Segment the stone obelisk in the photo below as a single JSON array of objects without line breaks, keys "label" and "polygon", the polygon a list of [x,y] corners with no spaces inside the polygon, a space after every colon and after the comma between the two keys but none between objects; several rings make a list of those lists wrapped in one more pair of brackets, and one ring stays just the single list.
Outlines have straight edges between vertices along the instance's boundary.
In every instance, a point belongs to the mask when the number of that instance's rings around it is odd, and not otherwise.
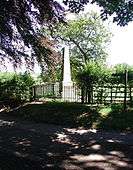
[{"label": "stone obelisk", "polygon": [[72,90],[73,84],[71,80],[71,76],[70,61],[69,50],[69,46],[65,46],[64,49],[64,57],[63,55],[64,59],[64,61],[63,65],[64,63],[63,74],[63,96],[62,96],[64,100],[69,101],[71,101]]}]

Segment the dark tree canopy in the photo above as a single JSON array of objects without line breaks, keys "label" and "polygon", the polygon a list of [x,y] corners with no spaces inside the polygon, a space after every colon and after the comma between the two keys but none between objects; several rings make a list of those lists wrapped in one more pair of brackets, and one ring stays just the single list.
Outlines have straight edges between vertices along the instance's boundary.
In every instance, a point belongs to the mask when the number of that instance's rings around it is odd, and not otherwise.
[{"label": "dark tree canopy", "polygon": [[[0,61],[2,62],[6,57],[13,62],[14,66],[15,65],[19,63],[20,65],[22,60],[22,56],[26,59],[26,63],[31,64],[33,64],[35,56],[38,61],[43,64],[44,63],[45,63],[49,64],[53,59],[55,54],[49,49],[45,43],[41,41],[43,37],[39,34],[37,30],[42,23],[43,25],[43,22],[49,22],[54,23],[54,22],[62,20],[63,16],[63,8],[57,3],[51,0],[51,1],[47,0],[43,1],[44,0],[1,0],[0,3]],[[29,55],[25,50],[25,46],[29,47],[27,48],[32,48],[33,52],[32,57],[29,57]]]},{"label": "dark tree canopy", "polygon": [[[45,22],[52,24],[56,22],[64,20],[64,16],[65,10],[60,4],[53,0],[0,0],[0,59],[1,63],[6,57],[15,64],[13,65],[20,64],[23,58],[25,59],[27,64],[33,64],[35,57],[40,64],[44,67],[44,63],[49,64],[53,62],[56,55],[55,51],[51,51],[45,43],[41,44],[42,36],[38,31],[39,26]],[[110,15],[114,14],[114,21],[118,23],[118,25],[124,26],[129,22],[133,20],[133,4],[132,0],[90,0],[92,1],[86,0],[63,0],[64,4],[68,6],[70,11],[74,12],[78,12],[84,8],[87,3],[95,3],[102,7],[101,15],[104,20]],[[32,50],[32,54],[29,58],[29,53],[25,51],[27,50],[26,46]]]},{"label": "dark tree canopy", "polygon": [[108,16],[110,16],[114,14],[113,19],[114,22],[117,22],[118,25],[123,26],[127,25],[130,21],[133,21],[133,0],[77,0],[64,0],[63,2],[67,5],[69,6],[70,11],[75,12],[79,12],[79,11],[84,9],[84,7],[87,3],[91,3],[91,4],[95,3],[99,6],[102,7],[101,11],[101,15],[104,20],[108,18]]}]

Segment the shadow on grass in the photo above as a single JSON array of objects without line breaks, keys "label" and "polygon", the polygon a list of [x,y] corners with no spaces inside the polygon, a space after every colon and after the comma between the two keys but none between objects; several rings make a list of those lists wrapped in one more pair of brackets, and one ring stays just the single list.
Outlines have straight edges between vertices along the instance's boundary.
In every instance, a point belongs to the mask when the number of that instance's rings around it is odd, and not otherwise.
[{"label": "shadow on grass", "polygon": [[43,103],[37,102],[39,103],[36,102],[34,103],[27,104],[12,110],[8,111],[7,114],[10,115],[17,117],[19,117],[37,122],[52,123],[50,124],[65,125],[71,127],[83,126],[88,128],[92,127],[94,122],[100,117],[100,114],[98,112],[96,107],[90,107],[85,105],[73,103],[68,103],[50,102]]},{"label": "shadow on grass", "polygon": [[[90,106],[84,105],[77,103],[71,103],[51,102],[35,102],[33,103],[26,104],[15,109],[11,110],[8,111],[7,114],[16,117],[21,117],[19,118],[24,119],[31,120],[37,122],[41,122],[59,125],[64,125],[70,127],[81,127],[92,128],[108,130],[129,131],[133,131],[133,110],[129,108],[126,112],[122,111],[122,105],[114,104],[110,107],[104,108],[105,112],[103,115],[103,113],[98,110],[100,110],[98,107],[94,106]],[[1,114],[5,112],[6,111],[1,111]]]},{"label": "shadow on grass", "polygon": [[110,107],[110,111],[106,114],[104,115],[106,116],[101,116],[101,117],[97,126],[97,128],[108,130],[112,130],[125,131],[133,132],[133,109],[130,108],[125,111],[123,111],[123,105],[118,104],[114,104]]},{"label": "shadow on grass", "polygon": [[[126,134],[117,133],[112,135],[101,131],[100,130],[96,131],[78,128],[68,128],[65,126],[57,126],[50,124],[42,124],[36,123],[29,121],[27,124],[18,120],[10,125],[11,117],[17,118],[17,116],[21,118],[32,120],[39,122],[44,122],[70,126],[81,126],[92,127],[96,121],[100,128],[108,121],[112,122],[115,117],[111,111],[106,117],[102,118],[96,108],[91,108],[88,106],[76,104],[68,103],[31,103],[18,108],[11,111],[6,114],[2,118],[1,114],[0,127],[0,169],[5,170],[40,170],[44,169],[63,170],[84,170],[88,169],[99,170],[113,169],[122,170],[129,170],[133,169],[133,163],[132,165],[133,155],[133,148],[131,144],[129,146],[129,136]],[[122,117],[119,114],[118,118]],[[107,122],[106,126],[109,126]]]},{"label": "shadow on grass", "polygon": [[[5,126],[0,128],[0,169],[5,170],[41,170],[45,169],[61,170],[98,170],[114,169],[121,170],[131,170],[133,167],[132,163],[133,157],[133,149],[131,145],[124,145],[124,139],[128,137],[123,134],[111,136],[107,133],[103,133],[99,131],[94,131],[79,129],[69,128],[65,128],[60,126],[56,126],[43,124],[34,124],[30,123],[26,125],[22,123],[21,126],[15,126],[15,124],[11,127]],[[109,142],[111,140],[114,142]]]}]

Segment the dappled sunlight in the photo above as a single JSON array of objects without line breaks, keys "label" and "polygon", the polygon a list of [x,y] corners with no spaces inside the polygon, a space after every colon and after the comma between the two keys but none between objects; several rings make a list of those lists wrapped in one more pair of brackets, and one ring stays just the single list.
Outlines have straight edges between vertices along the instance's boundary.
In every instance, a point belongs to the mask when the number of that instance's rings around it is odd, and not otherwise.
[{"label": "dappled sunlight", "polygon": [[101,148],[102,147],[98,144],[95,144],[91,146],[91,149],[96,150],[100,150]]},{"label": "dappled sunlight", "polygon": [[120,151],[110,151],[109,154],[120,157],[124,157],[124,154]]},{"label": "dappled sunlight", "polygon": [[0,109],[0,113],[6,111],[8,109],[4,107],[5,108]]},{"label": "dappled sunlight", "polygon": [[119,158],[115,156],[115,157],[111,155],[107,155],[97,154],[91,153],[93,154],[84,155],[86,154],[77,154],[70,156],[68,160],[63,161],[63,165],[67,164],[67,169],[74,169],[72,168],[73,166],[76,170],[77,167],[78,170],[78,168],[83,170],[84,169],[89,168],[96,169],[100,170],[98,169],[109,170],[114,170],[123,168],[126,169],[131,169],[133,168],[132,164],[128,162],[128,161],[121,158]]},{"label": "dappled sunlight", "polygon": [[74,156],[70,156],[70,157],[75,163],[78,162],[82,163],[82,167],[88,167],[88,168],[93,166],[96,165],[98,169],[99,168],[102,168],[106,170],[108,169],[112,169],[112,170],[120,168],[129,168],[129,169],[133,168],[132,164],[128,162],[127,161],[127,160],[122,159],[122,156],[121,158],[116,156],[110,155],[95,154],[91,153],[93,154],[85,155],[75,154]]},{"label": "dappled sunlight", "polygon": [[[81,168],[82,166],[82,169],[92,167],[95,169],[113,169],[111,170],[122,168],[128,169],[132,169],[133,167],[130,157],[128,160],[127,156],[127,152],[125,156],[125,152],[123,148],[121,152],[121,147],[122,147],[126,147],[117,144],[125,142],[122,139],[118,140],[120,136],[125,136],[125,134],[119,134],[117,137],[117,141],[116,139],[112,140],[114,144],[112,147],[111,140],[112,136],[110,136],[110,133],[100,132],[95,130],[75,129],[65,129],[66,131],[67,136],[64,137],[68,138],[69,136],[69,142],[71,138],[71,142],[68,143],[73,147],[72,152],[68,152],[70,156],[69,165],[71,162],[71,167],[73,164],[75,168],[79,163]],[[116,133],[114,133],[115,139],[116,137]],[[92,139],[91,137],[92,134]],[[76,154],[71,154],[74,153]]]},{"label": "dappled sunlight", "polygon": [[81,135],[85,134],[89,132],[96,133],[98,131],[95,129],[87,129],[89,130],[82,128],[73,128],[71,129],[66,129],[67,131],[74,134],[75,133],[77,133]]},{"label": "dappled sunlight", "polygon": [[27,139],[23,138],[25,139],[19,140],[21,141],[16,141],[16,145],[20,146],[19,145],[21,146],[28,147],[32,146],[31,145],[31,141]]},{"label": "dappled sunlight", "polygon": [[[133,155],[133,147],[132,149],[133,141],[133,134],[110,132],[106,132],[101,130],[89,129],[84,129],[83,127],[75,128],[70,128],[48,124],[36,123],[28,121],[23,121],[15,120],[13,126],[8,126],[8,129],[4,126],[0,128],[0,149],[1,147],[0,156],[0,169],[5,162],[7,162],[11,165],[9,154],[13,155],[14,160],[21,161],[18,163],[22,166],[27,165],[28,169],[24,168],[22,169],[29,170],[34,164],[35,169],[43,170],[44,169],[72,170],[83,170],[87,169],[106,170],[120,170],[121,168],[125,170],[129,170],[133,169],[133,163],[132,165]],[[5,119],[1,117],[2,121],[12,122],[9,118]],[[3,159],[4,153],[6,154]],[[14,168],[16,165],[14,162]],[[1,159],[1,154],[3,158]],[[23,162],[23,165],[20,163]]]},{"label": "dappled sunlight", "polygon": [[71,142],[69,138],[66,134],[62,133],[55,133],[56,136],[57,137],[52,139],[53,142],[57,141],[63,143],[71,143]]},{"label": "dappled sunlight", "polygon": [[23,157],[24,158],[29,156],[30,155],[22,152],[15,151],[14,154],[15,156],[19,157]]},{"label": "dappled sunlight", "polygon": [[75,155],[70,157],[70,158],[75,159],[81,162],[92,161],[104,161],[107,159],[105,157],[99,154],[91,154],[89,155]]},{"label": "dappled sunlight", "polygon": [[71,140],[70,136],[65,134],[66,133],[55,133],[56,136],[57,137],[52,139],[53,142],[57,142],[67,144],[72,144],[70,145],[75,146],[78,144],[74,143],[75,142]]},{"label": "dappled sunlight", "polygon": [[115,140],[110,139],[106,141],[112,143],[118,142],[116,143],[121,143],[123,141],[119,140],[117,140],[113,139]]},{"label": "dappled sunlight", "polygon": [[[125,137],[127,137],[125,133],[112,133],[91,129],[89,130],[81,128],[74,128],[68,129],[70,128],[64,128],[62,132],[63,133],[56,133],[55,141],[54,139],[53,142],[58,142],[58,144],[62,145],[61,147],[65,148],[65,152],[67,156],[66,158],[62,160],[60,167],[64,167],[69,170],[74,169],[78,170],[83,169],[89,168],[101,170],[117,170],[122,168],[125,169],[129,169],[129,170],[133,168],[132,159],[132,154],[128,155],[129,151],[127,146],[120,143],[125,143]],[[130,149],[132,148],[129,145]],[[55,157],[59,156],[56,155]],[[64,153],[63,156],[64,158]]]},{"label": "dappled sunlight", "polygon": [[131,144],[133,143],[133,137],[132,133],[128,133],[114,132],[116,131],[109,132],[102,130],[91,129],[77,128],[65,128],[63,129],[67,132],[65,133],[70,135],[68,136],[75,136],[73,137],[80,136],[81,139],[79,140],[84,140],[88,139],[94,141],[92,140],[96,141],[95,140],[97,141],[98,139],[99,142],[104,141],[111,143],[122,143],[120,144],[124,143]]},{"label": "dappled sunlight", "polygon": [[10,121],[0,120],[0,127],[5,126],[13,126],[15,123],[15,121]]}]

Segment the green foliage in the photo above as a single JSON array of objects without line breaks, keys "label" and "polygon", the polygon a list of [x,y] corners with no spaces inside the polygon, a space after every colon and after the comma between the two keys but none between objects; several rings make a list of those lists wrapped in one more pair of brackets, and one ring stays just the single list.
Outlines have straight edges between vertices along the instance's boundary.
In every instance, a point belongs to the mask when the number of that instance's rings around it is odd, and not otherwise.
[{"label": "green foliage", "polygon": [[96,84],[101,85],[99,84],[103,85],[106,81],[107,83],[109,78],[110,78],[111,74],[111,72],[106,66],[99,62],[99,63],[92,61],[93,62],[89,62],[85,65],[84,66],[77,74],[76,78],[79,85],[81,85],[83,87],[89,87],[95,85],[93,84],[98,85]]},{"label": "green foliage", "polygon": [[133,112],[132,108],[128,109],[125,113],[125,111],[123,111],[123,105],[121,104],[112,104],[110,108],[109,106],[108,109],[111,109],[108,113],[101,117],[101,120],[99,122],[98,127],[106,130],[115,130],[124,131],[122,130],[127,131],[125,130],[129,131],[133,131]]},{"label": "green foliage", "polygon": [[125,63],[121,63],[123,64],[118,64],[114,66],[113,70],[112,79],[112,84],[124,84],[125,82],[125,69],[127,72],[127,83],[130,85],[132,85],[133,81],[133,66],[131,66]]},{"label": "green foliage", "polygon": [[[73,79],[74,79],[77,71],[80,70],[83,65],[90,61],[94,61],[103,62],[106,60],[107,54],[107,47],[110,41],[111,36],[112,36],[107,26],[105,26],[100,18],[97,13],[92,12],[82,15],[83,16],[79,15],[73,20],[69,20],[66,24],[61,23],[57,24],[52,28],[54,29],[49,29],[52,27],[46,26],[44,27],[41,32],[46,36],[52,37],[53,38],[57,40],[59,45],[65,44],[69,44],[71,48],[70,53],[71,66],[72,74]],[[57,72],[59,71],[58,69]]]},{"label": "green foliage", "polygon": [[56,67],[53,71],[52,73],[50,70],[47,70],[43,72],[38,76],[38,80],[40,83],[47,82],[53,83],[56,82],[61,82],[63,79],[63,74],[62,76],[63,72],[62,67],[62,63],[59,64],[58,63]]},{"label": "green foliage", "polygon": [[31,94],[31,89],[29,89],[33,86],[34,82],[33,78],[27,73],[22,74],[18,74],[12,73],[14,74],[5,73],[1,73],[0,76],[0,101],[2,101],[7,104],[12,105],[16,105],[21,102],[24,101],[28,100],[32,97]]},{"label": "green foliage", "polygon": [[114,66],[115,73],[117,74],[118,72],[118,74],[121,73],[125,73],[125,70],[129,70],[127,71],[131,70],[131,66],[127,65],[129,64],[123,63],[122,64],[118,64]]},{"label": "green foliage", "polygon": [[[97,61],[104,62],[106,59],[108,54],[107,53],[107,47],[109,43],[111,35],[107,27],[105,27],[103,23],[100,19],[98,15],[94,13],[90,13],[90,14],[83,17],[80,16],[78,19],[70,22],[70,30],[68,30],[69,34],[68,37],[70,37],[70,41],[68,42],[72,43],[71,55],[72,71],[72,75],[75,76],[76,72],[85,64],[89,61]],[[71,33],[71,28],[73,31],[73,33]],[[78,31],[77,29],[78,27]]]},{"label": "green foliage", "polygon": [[115,104],[111,104],[111,111],[117,113],[117,112],[121,112],[123,109],[123,105],[121,104],[117,104],[113,103]]},{"label": "green foliage", "polygon": [[[77,71],[76,80],[79,86],[82,90],[82,102],[86,102],[89,103],[93,102],[93,87],[99,85],[97,86],[102,86],[106,83],[110,83],[109,82],[111,76],[111,72],[107,67],[107,66],[102,63],[99,62],[99,63],[92,61],[85,64],[82,68],[78,73]],[[106,96],[106,89],[105,91],[101,88],[97,88],[97,103],[102,103]]]},{"label": "green foliage", "polygon": [[[7,57],[15,66],[21,63],[22,58],[26,60],[26,64],[34,64],[34,56],[36,56],[37,61],[41,62],[41,64],[44,68],[44,63],[48,65],[51,60],[51,50],[48,50],[46,45],[42,46],[39,40],[42,34],[38,33],[38,26],[44,23],[48,23],[52,26],[58,21],[64,21],[65,9],[57,1],[49,0],[45,0],[45,4],[40,0],[1,0],[0,3],[0,58],[2,62]],[[95,0],[91,1],[85,0],[64,0],[63,3],[68,6],[69,10],[77,13],[84,8],[87,3],[95,3],[101,7],[101,15],[103,19],[107,19],[109,15],[113,15],[114,22],[118,22],[116,23],[123,26],[129,22],[133,20],[133,4],[132,0],[125,1],[123,0],[117,0],[113,1],[107,0]],[[32,57],[27,54],[25,46],[32,48]]]},{"label": "green foliage", "polygon": [[52,31],[48,28],[45,27],[43,31],[44,35],[51,36],[56,39],[62,44],[62,43],[66,43],[71,45],[71,55],[72,59],[76,59],[80,64],[85,63],[91,59],[96,60],[98,59],[102,61],[106,59],[107,53],[106,48],[108,44],[110,41],[111,34],[108,28],[104,26],[104,25],[100,18],[96,13],[92,12],[85,15],[79,15],[73,20],[69,20],[67,24],[58,24],[54,27]]}]

